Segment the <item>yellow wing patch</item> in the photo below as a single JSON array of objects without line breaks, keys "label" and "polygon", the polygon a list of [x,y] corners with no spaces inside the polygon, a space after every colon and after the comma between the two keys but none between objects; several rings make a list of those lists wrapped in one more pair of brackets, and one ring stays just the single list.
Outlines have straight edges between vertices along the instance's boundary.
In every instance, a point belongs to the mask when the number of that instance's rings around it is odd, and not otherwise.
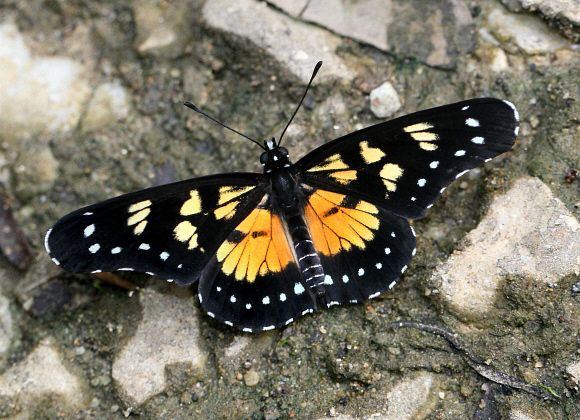
[{"label": "yellow wing patch", "polygon": [[[234,275],[235,280],[254,282],[258,274],[262,276],[270,272],[279,272],[294,260],[293,254],[280,219],[277,215],[273,215],[268,209],[255,209],[238,225],[233,234],[218,248],[216,256],[218,261],[222,263],[222,271],[228,275]],[[242,236],[241,240],[235,236]]]},{"label": "yellow wing patch", "polygon": [[375,206],[367,202],[361,201],[353,208],[343,206],[345,195],[317,189],[309,198],[309,202],[305,210],[305,219],[308,226],[315,249],[325,255],[330,256],[337,254],[343,250],[348,251],[353,245],[364,250],[366,243],[374,238],[374,232],[379,228],[380,220],[376,215],[379,211]]},{"label": "yellow wing patch", "polygon": [[386,163],[383,167],[379,173],[379,175],[382,179],[387,191],[386,197],[388,197],[388,192],[392,192],[396,191],[397,185],[396,183],[403,173],[403,169],[399,165],[391,163]]},{"label": "yellow wing patch", "polygon": [[344,162],[339,154],[335,154],[330,156],[320,163],[320,164],[308,169],[308,172],[324,171],[331,170],[340,170],[349,169],[348,165]]},{"label": "yellow wing patch", "polygon": [[230,201],[251,190],[256,187],[252,186],[224,186],[219,189],[218,205],[221,205]]},{"label": "yellow wing patch", "polygon": [[362,157],[366,164],[371,164],[379,161],[386,155],[380,148],[369,147],[368,142],[364,141],[360,143],[360,153]]},{"label": "yellow wing patch", "polygon": [[146,219],[151,211],[150,207],[152,203],[150,200],[145,200],[140,202],[132,204],[128,209],[128,211],[131,215],[127,218],[127,226],[135,226],[133,231],[135,235],[140,235],[144,230],[147,224],[148,223]]},{"label": "yellow wing patch", "polygon": [[438,146],[434,142],[439,140],[438,134],[433,132],[427,131],[435,127],[429,123],[417,123],[404,128],[404,131],[410,134],[413,139],[419,142],[419,146],[424,150],[428,151],[432,151],[436,150]]},{"label": "yellow wing patch", "polygon": [[198,235],[196,232],[197,228],[188,221],[182,221],[175,227],[174,231],[174,235],[175,239],[181,242],[188,242],[188,249],[195,249],[198,245],[197,239]]},{"label": "yellow wing patch", "polygon": [[187,216],[197,214],[202,211],[202,205],[200,196],[198,190],[191,190],[189,199],[185,201],[180,210],[180,215]]}]

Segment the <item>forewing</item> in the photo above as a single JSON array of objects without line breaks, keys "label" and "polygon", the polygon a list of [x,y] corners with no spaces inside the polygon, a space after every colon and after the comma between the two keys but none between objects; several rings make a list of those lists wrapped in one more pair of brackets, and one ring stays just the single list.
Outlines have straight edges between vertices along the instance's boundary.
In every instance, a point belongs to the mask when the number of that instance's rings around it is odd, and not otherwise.
[{"label": "forewing", "polygon": [[484,98],[470,100],[418,112],[366,128],[327,143],[299,160],[296,165],[301,169],[301,181],[307,185],[358,197],[393,213],[412,219],[420,218],[450,183],[465,172],[510,149],[514,144],[518,130],[518,115],[512,103],[496,99]]},{"label": "forewing", "polygon": [[265,187],[259,183],[260,174],[237,173],[197,178],[143,190],[113,198],[75,211],[60,219],[46,235],[45,245],[54,262],[69,272],[132,271],[144,272],[185,285],[193,283],[221,244],[241,221],[258,205],[265,193]]}]

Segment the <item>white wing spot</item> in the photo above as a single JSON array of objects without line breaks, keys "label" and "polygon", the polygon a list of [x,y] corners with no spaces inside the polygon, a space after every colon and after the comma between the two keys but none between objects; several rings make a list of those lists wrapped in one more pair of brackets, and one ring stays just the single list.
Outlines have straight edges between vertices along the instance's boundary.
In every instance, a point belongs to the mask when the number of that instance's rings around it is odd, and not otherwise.
[{"label": "white wing spot", "polygon": [[423,178],[422,178],[418,180],[417,185],[420,187],[424,187],[426,184],[426,180]]},{"label": "white wing spot", "polygon": [[416,237],[416,233],[412,225],[409,225],[409,229],[410,228],[413,235],[414,236]]},{"label": "white wing spot", "polygon": [[407,265],[404,265],[401,270],[401,273],[404,273],[408,267]]},{"label": "white wing spot", "polygon": [[120,247],[116,247],[112,249],[111,248],[111,253],[113,254],[117,254],[121,252],[122,250],[122,248]]},{"label": "white wing spot", "polygon": [[377,263],[376,266],[376,267],[378,270],[382,269],[382,265],[381,263]]},{"label": "white wing spot", "polygon": [[167,279],[167,282],[171,283],[175,280],[172,279]]},{"label": "white wing spot", "polygon": [[337,301],[332,301],[328,303],[327,306],[329,309],[332,305],[333,306],[341,304]]},{"label": "white wing spot", "polygon": [[462,107],[462,111],[464,111],[468,109],[469,109],[469,105],[465,105],[467,106]]},{"label": "white wing spot", "polygon": [[479,127],[479,125],[480,125],[478,120],[472,118],[468,118],[467,120],[466,118],[466,124],[471,127]]},{"label": "white wing spot", "polygon": [[395,232],[391,232],[391,235],[390,236],[394,238],[396,237],[396,236]]},{"label": "white wing spot", "polygon": [[230,321],[224,321],[225,324],[229,326],[233,326],[233,323]]},{"label": "white wing spot", "polygon": [[457,157],[465,156],[466,152],[465,150],[459,150],[457,151],[456,151],[454,155]]},{"label": "white wing spot", "polygon": [[159,255],[162,260],[165,261],[167,260],[170,255],[169,253],[164,251],[165,252],[163,252]]},{"label": "white wing spot", "polygon": [[141,243],[138,248],[140,250],[148,250],[150,249],[150,245],[146,243]]},{"label": "white wing spot", "polygon": [[100,248],[100,244],[96,243],[95,243],[88,248],[89,252],[93,254],[97,252]]},{"label": "white wing spot", "polygon": [[129,267],[125,267],[117,269],[117,271],[134,271],[134,269]]},{"label": "white wing spot", "polygon": [[390,283],[388,287],[390,289],[391,289],[396,285],[396,281],[394,281]]},{"label": "white wing spot", "polygon": [[276,327],[274,325],[270,325],[270,326],[265,327],[264,326],[262,330],[265,331],[272,330]]},{"label": "white wing spot", "polygon": [[93,274],[101,273],[103,271],[101,270],[94,270],[90,272]]},{"label": "white wing spot", "polygon": [[262,300],[262,302],[265,306],[266,305],[270,304],[270,300],[269,296],[265,296]]},{"label": "white wing spot", "polygon": [[297,295],[301,295],[305,290],[302,284],[300,283],[295,283],[294,289],[294,293]]},{"label": "white wing spot", "polygon": [[207,312],[207,315],[213,318],[215,318],[215,314],[212,312]]},{"label": "white wing spot", "polygon": [[58,266],[60,265],[60,263],[56,258],[52,258],[53,263]]},{"label": "white wing spot", "polygon": [[219,292],[223,289],[219,286],[217,286],[216,289],[217,292]]},{"label": "white wing spot", "polygon": [[485,141],[483,137],[477,136],[471,139],[471,141],[472,143],[477,144],[484,144]]},{"label": "white wing spot", "polygon": [[281,293],[279,298],[281,299],[279,300],[283,302],[286,301],[286,295],[283,293]]},{"label": "white wing spot", "polygon": [[231,295],[230,300],[231,303],[235,303],[237,299],[236,299],[235,295]]},{"label": "white wing spot", "polygon": [[201,304],[203,300],[202,297],[201,293],[198,293],[198,297]]},{"label": "white wing spot", "polygon": [[429,165],[430,168],[432,169],[436,169],[438,167],[439,163],[439,161],[432,161]]},{"label": "white wing spot", "polygon": [[446,187],[444,187],[440,189],[440,194],[441,194],[445,191]]},{"label": "white wing spot", "polygon": [[414,201],[412,202],[416,201],[416,197],[411,197],[411,201]]},{"label": "white wing spot", "polygon": [[247,332],[250,333],[254,331],[250,328],[245,327],[242,331],[245,332]]},{"label": "white wing spot", "polygon": [[93,234],[95,230],[95,226],[96,225],[92,224],[88,226],[84,229],[84,237],[87,238]]},{"label": "white wing spot", "polygon": [[390,255],[391,254],[391,250],[388,246],[386,249],[385,247],[385,253],[386,255]]},{"label": "white wing spot", "polygon": [[285,325],[287,325],[291,323],[291,321],[292,323],[294,319],[292,318],[288,319],[285,323]]},{"label": "white wing spot", "polygon": [[382,292],[377,292],[375,293],[374,293],[370,295],[369,295],[368,299],[372,299],[379,296],[381,293]]},{"label": "white wing spot", "polygon": [[86,212],[82,214],[85,216],[89,216],[93,215],[93,212]]},{"label": "white wing spot", "polygon": [[306,314],[314,312],[313,311],[313,309],[307,309],[303,311],[302,310],[302,315],[306,315]]},{"label": "white wing spot", "polygon": [[349,282],[349,278],[346,274],[342,276],[342,280],[344,284],[345,282],[345,284]]},{"label": "white wing spot", "polygon": [[332,277],[329,275],[325,275],[324,280],[324,284],[327,285],[332,285],[333,283]]},{"label": "white wing spot", "polygon": [[359,268],[358,273],[357,272],[358,276],[363,276],[365,272],[363,268]]},{"label": "white wing spot", "polygon": [[417,249],[416,247],[415,247],[412,252],[412,256],[415,256]]},{"label": "white wing spot", "polygon": [[184,266],[181,264],[180,264],[176,267],[179,269],[180,269]]},{"label": "white wing spot", "polygon": [[456,175],[456,179],[460,177],[469,171],[470,170],[465,170]]},{"label": "white wing spot", "polygon": [[145,271],[146,274],[151,276],[155,276],[156,275],[152,272],[147,271],[146,273]]},{"label": "white wing spot", "polygon": [[248,308],[248,310],[252,308],[252,305],[249,303],[248,302],[245,306],[247,310]]}]

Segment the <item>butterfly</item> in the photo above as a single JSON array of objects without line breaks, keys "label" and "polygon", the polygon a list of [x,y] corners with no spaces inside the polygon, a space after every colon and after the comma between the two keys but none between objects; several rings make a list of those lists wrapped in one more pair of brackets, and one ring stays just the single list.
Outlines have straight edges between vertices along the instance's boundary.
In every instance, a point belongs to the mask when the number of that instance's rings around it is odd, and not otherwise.
[{"label": "butterfly", "polygon": [[[324,144],[292,163],[286,148],[279,146],[287,125],[279,139],[265,140],[260,158],[264,173],[229,173],[206,176],[137,191],[82,208],[62,217],[45,236],[45,247],[55,264],[70,272],[139,271],[185,286],[198,283],[199,302],[208,315],[242,331],[253,332],[283,327],[306,314],[336,305],[359,303],[376,297],[394,287],[407,268],[417,249],[416,235],[408,220],[422,218],[450,183],[471,169],[511,149],[518,134],[518,112],[512,103],[500,99],[480,98],[420,111],[359,130]],[[320,67],[318,62],[302,100]],[[200,112],[193,104],[185,104]]]}]

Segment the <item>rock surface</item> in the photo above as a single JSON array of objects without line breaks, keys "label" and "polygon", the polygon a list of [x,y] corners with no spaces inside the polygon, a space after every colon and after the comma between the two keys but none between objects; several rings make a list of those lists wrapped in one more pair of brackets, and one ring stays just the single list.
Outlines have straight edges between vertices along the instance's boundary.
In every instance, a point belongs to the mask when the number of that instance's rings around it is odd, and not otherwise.
[{"label": "rock surface", "polygon": [[495,198],[489,207],[487,215],[483,218],[478,227],[468,234],[465,240],[468,245],[461,251],[457,251],[446,261],[439,265],[431,280],[436,285],[452,309],[464,319],[476,319],[486,316],[493,308],[501,284],[507,274],[524,276],[536,282],[557,283],[560,278],[580,271],[580,223],[566,208],[562,202],[553,196],[549,188],[537,179],[522,179],[515,182],[513,187],[504,195]]},{"label": "rock surface", "polygon": [[166,295],[160,294],[152,290],[142,290],[139,297],[143,308],[143,317],[134,336],[125,346],[114,361],[112,368],[112,376],[119,386],[121,394],[125,396],[129,405],[134,404],[140,405],[149,398],[163,391],[166,385],[165,369],[167,365],[178,363],[189,364],[191,371],[201,374],[205,366],[207,355],[201,347],[198,325],[198,316],[192,306],[192,297],[183,289],[182,296]]}]

